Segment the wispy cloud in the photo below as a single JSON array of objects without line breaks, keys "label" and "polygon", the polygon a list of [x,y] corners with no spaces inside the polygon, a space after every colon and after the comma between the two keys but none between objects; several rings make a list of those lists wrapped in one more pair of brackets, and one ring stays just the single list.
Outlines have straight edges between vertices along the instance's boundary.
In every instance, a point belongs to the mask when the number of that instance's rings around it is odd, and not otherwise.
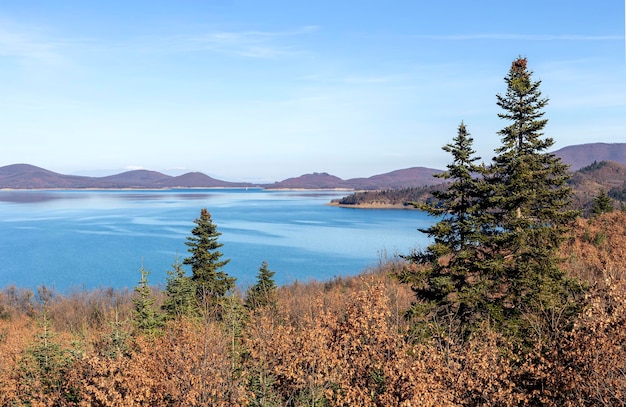
[{"label": "wispy cloud", "polygon": [[362,85],[367,85],[386,84],[391,83],[397,80],[396,76],[386,75],[371,76],[367,75],[354,75],[342,76],[323,74],[316,74],[303,76],[299,80],[310,82],[333,84]]},{"label": "wispy cloud", "polygon": [[611,41],[624,40],[624,36],[616,35],[582,35],[560,34],[556,35],[546,34],[517,34],[495,33],[477,33],[475,34],[461,34],[439,35],[417,35],[412,37],[416,38],[433,40],[456,41],[489,40],[513,40],[536,41]]},{"label": "wispy cloud", "polygon": [[303,53],[303,51],[293,46],[284,43],[283,39],[307,34],[315,31],[319,28],[315,26],[305,26],[294,30],[276,31],[217,31],[192,35],[180,35],[161,37],[148,37],[140,39],[145,44],[141,47],[146,51],[187,52],[209,51],[249,58],[272,58]]},{"label": "wispy cloud", "polygon": [[5,57],[14,58],[22,63],[29,64],[57,65],[65,62],[66,58],[63,55],[63,49],[70,45],[69,41],[53,39],[43,34],[35,28],[29,27],[19,26],[3,20],[0,23],[0,55]]}]

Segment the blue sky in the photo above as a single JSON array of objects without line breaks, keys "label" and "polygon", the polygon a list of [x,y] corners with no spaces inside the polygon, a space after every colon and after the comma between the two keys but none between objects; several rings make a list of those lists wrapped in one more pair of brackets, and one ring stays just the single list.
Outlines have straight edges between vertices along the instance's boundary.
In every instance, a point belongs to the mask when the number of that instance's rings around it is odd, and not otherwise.
[{"label": "blue sky", "polygon": [[0,1],[1,138],[0,164],[29,163],[64,173],[108,171],[114,173],[139,167],[173,173],[194,169],[224,180],[273,181],[312,172],[328,172],[344,179],[372,175],[415,166],[445,168],[449,158],[440,148],[454,137],[459,123],[465,121],[480,156],[488,162],[500,141],[496,132],[506,125],[497,116],[496,93],[505,93],[504,77],[516,56],[526,56],[550,103],[545,110],[549,122],[545,133],[556,140],[555,148],[592,142],[626,142],[626,73],[624,4],[621,0],[439,1],[261,1],[211,0],[198,1]]}]

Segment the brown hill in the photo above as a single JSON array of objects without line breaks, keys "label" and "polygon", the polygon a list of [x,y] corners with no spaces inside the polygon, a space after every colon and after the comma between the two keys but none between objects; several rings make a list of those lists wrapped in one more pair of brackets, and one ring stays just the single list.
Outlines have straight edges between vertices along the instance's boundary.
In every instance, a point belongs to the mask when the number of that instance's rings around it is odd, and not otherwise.
[{"label": "brown hill", "polygon": [[626,165],[612,161],[601,161],[580,169],[573,174],[570,183],[574,191],[574,203],[576,207],[587,209],[595,197],[602,191],[607,193],[612,197],[621,199],[626,185]]},{"label": "brown hill", "polygon": [[555,151],[554,154],[562,159],[565,164],[570,164],[570,171],[576,171],[595,162],[606,161],[612,161],[626,165],[626,143],[589,143],[578,145],[568,146]]},{"label": "brown hill", "polygon": [[65,175],[54,172],[35,166],[27,164],[15,164],[1,167],[0,168],[0,188],[21,189],[69,188],[87,188],[92,180],[90,177],[72,176]]},{"label": "brown hill", "polygon": [[193,172],[174,177],[154,171],[142,170],[129,171],[114,175],[102,177],[73,176],[61,174],[28,164],[14,164],[0,167],[0,188],[13,189],[74,189],[97,188],[107,189],[124,188],[189,188],[202,187],[206,188],[219,187],[249,187],[254,185],[249,183],[227,182],[214,179],[201,173]]},{"label": "brown hill", "polygon": [[250,187],[254,184],[246,183],[233,183],[215,179],[199,172],[190,172],[174,177],[169,178],[159,184],[162,187],[203,188],[217,188],[240,187]]},{"label": "brown hill", "polygon": [[264,186],[268,188],[291,188],[314,189],[338,189],[342,188],[360,190],[374,190],[391,189],[412,188],[438,184],[442,181],[433,177],[433,174],[440,173],[440,170],[422,167],[415,167],[411,168],[399,170],[366,178],[354,178],[345,180],[327,173],[320,173],[306,174],[299,177],[291,178],[269,185]]},{"label": "brown hill", "polygon": [[172,177],[155,171],[143,170],[133,170],[110,176],[102,177],[98,178],[98,181],[108,185],[113,185],[114,188],[136,188],[155,187],[162,183],[163,183],[172,178]]},{"label": "brown hill", "polygon": [[341,178],[325,173],[313,173],[299,176],[300,177],[289,178],[273,184],[265,185],[265,187],[275,189],[328,189],[349,188]]},{"label": "brown hill", "polygon": [[366,178],[356,178],[345,181],[345,184],[354,189],[366,189],[370,190],[387,189],[413,188],[438,184],[442,181],[432,175],[443,172],[440,170],[422,167],[413,167],[406,169],[398,170],[387,173]]}]

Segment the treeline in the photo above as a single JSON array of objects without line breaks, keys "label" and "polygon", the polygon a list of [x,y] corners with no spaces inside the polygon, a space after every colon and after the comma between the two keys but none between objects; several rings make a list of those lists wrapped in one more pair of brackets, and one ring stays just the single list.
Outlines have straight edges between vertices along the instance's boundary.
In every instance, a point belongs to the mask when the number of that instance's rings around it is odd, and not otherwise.
[{"label": "treeline", "polygon": [[[582,216],[588,217],[593,214],[593,208],[597,199],[604,200],[608,197],[611,208],[617,210],[626,210],[626,181],[621,181],[620,186],[601,187],[601,180],[594,182],[593,186],[589,186],[583,181],[579,180],[578,174],[585,174],[590,175],[594,181],[593,173],[608,167],[611,163],[600,160],[580,169],[573,174],[568,184],[573,187],[574,199],[570,209],[580,210]],[[413,203],[426,204],[436,204],[437,200],[431,192],[438,190],[445,190],[446,184],[431,186],[373,191],[359,191],[339,199],[334,199],[332,203],[340,205],[368,207],[413,208]],[[614,167],[617,163],[612,163]]]},{"label": "treeline", "polygon": [[360,205],[383,206],[402,206],[412,208],[411,202],[425,202],[432,199],[432,193],[433,189],[444,189],[443,185],[439,186],[435,186],[395,189],[376,191],[368,191],[356,192],[340,199],[333,200],[333,203],[341,205]]}]

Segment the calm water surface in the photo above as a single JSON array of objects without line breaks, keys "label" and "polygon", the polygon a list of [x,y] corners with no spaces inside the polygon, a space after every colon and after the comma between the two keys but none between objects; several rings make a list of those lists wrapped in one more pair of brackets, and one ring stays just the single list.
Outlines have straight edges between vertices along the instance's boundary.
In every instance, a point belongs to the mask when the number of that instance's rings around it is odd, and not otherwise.
[{"label": "calm water surface", "polygon": [[416,229],[432,223],[432,219],[419,211],[350,209],[326,206],[331,199],[345,196],[346,192],[328,191],[206,190],[124,191],[0,191],[0,287],[13,284],[30,289],[43,284],[61,291],[76,287],[132,287],[138,283],[141,265],[152,272],[149,277],[151,284],[164,283],[166,274],[178,255],[182,259],[188,254],[185,242],[202,208],[208,209],[219,231],[224,257],[232,259],[224,270],[237,278],[241,288],[253,283],[261,261],[267,261],[279,284],[314,279],[323,280],[337,276],[354,274],[377,263],[381,253],[408,253],[412,248],[425,246],[428,240]]}]

